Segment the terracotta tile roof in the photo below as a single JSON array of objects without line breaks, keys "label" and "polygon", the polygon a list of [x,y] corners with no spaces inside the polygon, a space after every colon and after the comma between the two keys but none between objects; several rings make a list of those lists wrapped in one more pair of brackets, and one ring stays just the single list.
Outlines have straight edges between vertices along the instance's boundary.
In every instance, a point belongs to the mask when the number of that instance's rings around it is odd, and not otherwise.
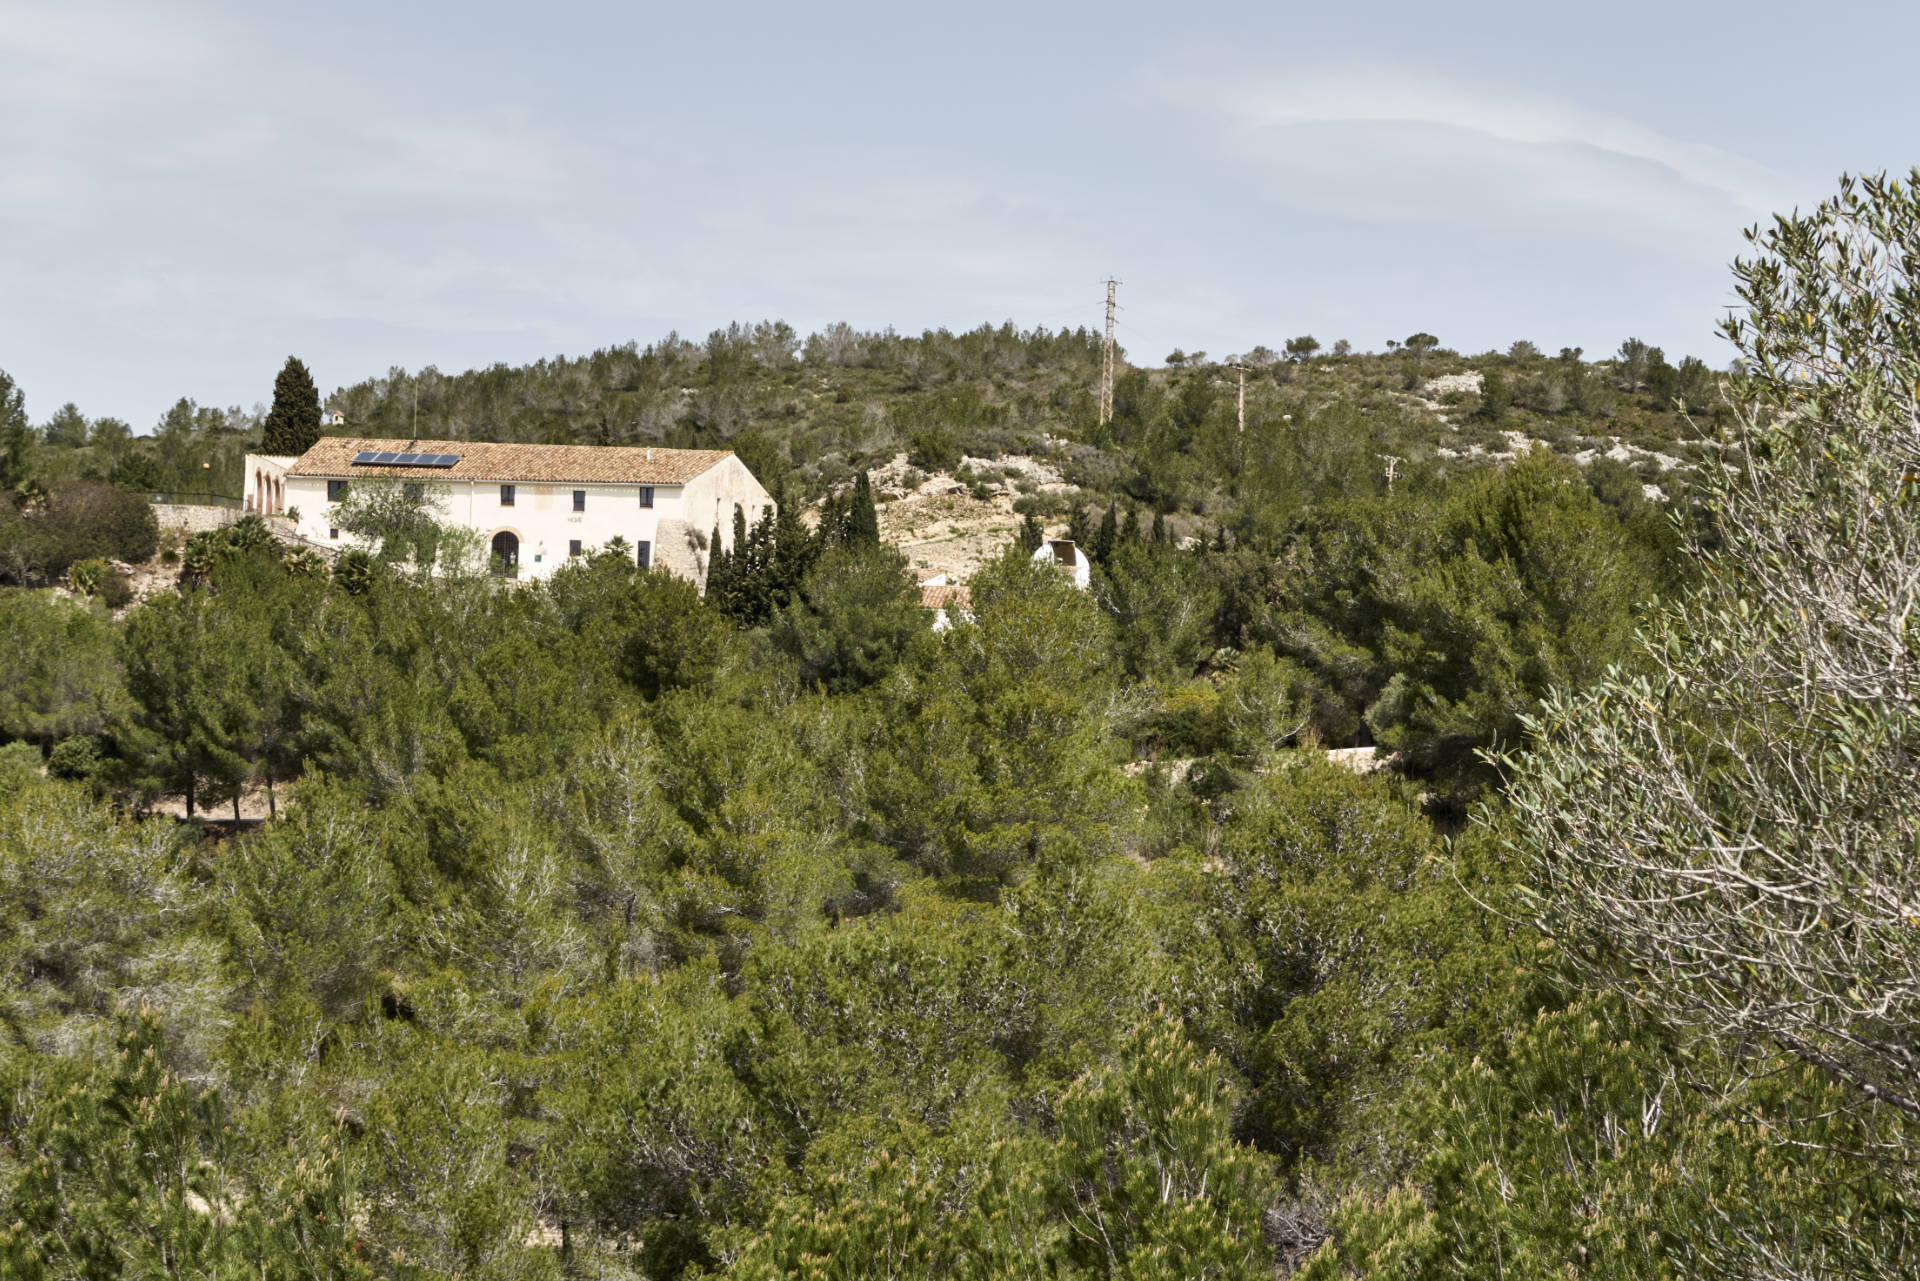
[{"label": "terracotta tile roof", "polygon": [[950,604],[961,611],[971,608],[970,586],[963,585],[923,585],[920,589],[921,604],[926,608],[934,610],[942,609]]},{"label": "terracotta tile roof", "polygon": [[[732,451],[456,441],[323,437],[288,469],[288,475],[339,478],[378,476],[413,480],[444,479],[498,481],[512,483],[591,483],[682,484],[704,473],[728,457]],[[370,451],[458,454],[460,461],[449,468],[356,466],[351,462],[356,453]]]}]

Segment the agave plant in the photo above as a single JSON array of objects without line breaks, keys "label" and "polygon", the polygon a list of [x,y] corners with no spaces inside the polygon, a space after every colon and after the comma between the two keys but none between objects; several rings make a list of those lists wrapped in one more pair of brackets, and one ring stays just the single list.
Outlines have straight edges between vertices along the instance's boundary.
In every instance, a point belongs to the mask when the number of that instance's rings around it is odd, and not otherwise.
[{"label": "agave plant", "polygon": [[324,556],[309,548],[295,548],[284,557],[283,563],[288,573],[296,577],[306,577],[317,576],[326,572],[327,566]]},{"label": "agave plant", "polygon": [[371,556],[364,549],[352,549],[342,554],[334,564],[334,580],[344,591],[356,596],[365,594],[371,588],[376,572],[376,567]]},{"label": "agave plant", "polygon": [[26,511],[36,511],[44,509],[49,499],[49,492],[44,482],[38,478],[31,478],[21,481],[16,488],[21,508]]},{"label": "agave plant", "polygon": [[268,550],[276,546],[276,541],[264,518],[257,514],[250,513],[240,518],[227,532],[227,544],[234,552],[243,553]]},{"label": "agave plant", "polygon": [[181,584],[203,585],[212,573],[218,556],[224,544],[224,539],[214,531],[201,531],[194,534],[188,539],[181,557]]},{"label": "agave plant", "polygon": [[108,567],[105,561],[96,557],[75,562],[68,570],[68,582],[71,589],[85,596],[96,596],[104,585],[108,572]]}]

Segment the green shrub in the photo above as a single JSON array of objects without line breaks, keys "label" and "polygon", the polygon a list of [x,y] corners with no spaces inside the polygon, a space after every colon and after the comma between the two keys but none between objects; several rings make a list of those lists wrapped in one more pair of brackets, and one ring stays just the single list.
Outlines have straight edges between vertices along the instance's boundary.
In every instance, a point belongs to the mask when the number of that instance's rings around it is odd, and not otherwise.
[{"label": "green shrub", "polygon": [[124,608],[133,601],[134,593],[130,577],[119,569],[109,566],[101,582],[98,593],[101,600],[108,608],[116,610]]},{"label": "green shrub", "polygon": [[0,738],[24,738],[45,744],[73,735],[96,733],[105,727],[122,696],[117,629],[95,609],[72,599],[60,599],[45,591],[0,590]]},{"label": "green shrub", "polygon": [[958,468],[961,460],[961,451],[953,434],[945,428],[936,426],[915,430],[909,437],[908,461],[914,466],[929,471],[952,471]]},{"label": "green shrub", "polygon": [[98,738],[92,735],[77,735],[63,739],[54,746],[47,759],[48,773],[54,777],[69,780],[85,780],[94,777],[106,759]]},{"label": "green shrub", "polygon": [[884,676],[930,625],[902,556],[893,548],[849,548],[832,550],[819,561],[801,583],[799,595],[773,622],[772,642],[796,661],[803,678],[835,693],[864,688]]},{"label": "green shrub", "polygon": [[1195,684],[1171,691],[1162,701],[1153,719],[1156,736],[1165,750],[1175,756],[1204,756],[1218,750],[1224,740],[1220,692],[1209,684]]},{"label": "green shrub", "polygon": [[30,503],[0,502],[0,580],[21,584],[58,582],[76,562],[91,559],[117,559],[134,563],[153,557],[159,545],[159,530],[150,504],[140,495],[103,482],[73,481],[59,484],[41,501]]},{"label": "green shrub", "polygon": [[13,795],[38,780],[42,762],[40,751],[30,743],[16,741],[0,746],[0,797]]}]

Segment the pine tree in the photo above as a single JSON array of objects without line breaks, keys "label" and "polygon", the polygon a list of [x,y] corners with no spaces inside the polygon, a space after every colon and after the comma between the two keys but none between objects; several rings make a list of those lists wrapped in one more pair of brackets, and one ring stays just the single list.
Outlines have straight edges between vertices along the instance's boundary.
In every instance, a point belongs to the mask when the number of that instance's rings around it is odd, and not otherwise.
[{"label": "pine tree", "polygon": [[9,1188],[8,1228],[0,1228],[0,1270],[11,1276],[51,1277],[160,1275],[372,1278],[361,1251],[346,1157],[329,1137],[316,1144],[286,1177],[254,1183],[234,1176],[227,1165],[241,1138],[219,1091],[199,1088],[171,1070],[159,1017],[145,1007],[122,1017],[119,1053],[40,1083],[48,1099],[14,1119],[9,1149],[20,1154],[18,1180]]},{"label": "pine tree", "polygon": [[1130,507],[1128,514],[1120,526],[1118,533],[1118,543],[1123,544],[1136,544],[1140,542],[1141,536],[1138,509]]},{"label": "pine tree", "polygon": [[271,455],[298,456],[311,448],[320,438],[321,405],[317,389],[307,368],[297,357],[290,356],[275,381],[272,407],[265,419],[262,450]]},{"label": "pine tree", "polygon": [[1153,544],[1165,544],[1167,540],[1167,533],[1163,514],[1156,510],[1152,523],[1150,537]]},{"label": "pine tree", "polygon": [[11,489],[30,478],[34,473],[33,456],[37,435],[31,425],[25,410],[24,393],[4,370],[0,370],[0,489]]}]

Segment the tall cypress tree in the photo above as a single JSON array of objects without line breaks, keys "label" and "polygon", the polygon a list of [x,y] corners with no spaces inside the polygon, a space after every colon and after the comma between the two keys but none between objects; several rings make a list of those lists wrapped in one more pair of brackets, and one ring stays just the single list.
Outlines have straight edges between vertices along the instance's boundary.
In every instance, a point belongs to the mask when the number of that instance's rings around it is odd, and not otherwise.
[{"label": "tall cypress tree", "polygon": [[830,494],[822,502],[821,513],[816,532],[822,549],[829,550],[843,545],[847,536],[847,503],[850,499],[843,500],[840,496]]},{"label": "tall cypress tree", "polygon": [[705,593],[707,600],[723,613],[728,612],[731,590],[731,579],[727,554],[723,545],[721,526],[716,522],[711,539]]},{"label": "tall cypress tree", "polygon": [[1118,518],[1116,505],[1111,501],[1093,537],[1090,552],[1095,562],[1104,563],[1110,559],[1118,542],[1119,534]]},{"label": "tall cypress tree", "polygon": [[824,512],[820,537],[808,530],[798,514],[798,508],[783,485],[778,504],[771,551],[773,590],[776,608],[784,607],[798,592],[801,581],[812,566],[825,540]]},{"label": "tall cypress tree", "polygon": [[1093,530],[1092,520],[1084,505],[1076,502],[1069,512],[1067,538],[1084,549],[1090,547]]},{"label": "tall cypress tree", "polygon": [[1018,536],[1018,540],[1022,550],[1030,554],[1038,550],[1044,540],[1043,528],[1033,512],[1029,511],[1025,515]]},{"label": "tall cypress tree", "polygon": [[880,543],[876,509],[867,472],[863,468],[857,475],[853,491],[851,505],[847,515],[847,541],[850,546],[876,548]]},{"label": "tall cypress tree", "polygon": [[319,440],[321,407],[317,389],[307,368],[297,357],[290,356],[275,381],[272,406],[265,420],[262,447],[267,454],[297,456],[311,448]]}]

